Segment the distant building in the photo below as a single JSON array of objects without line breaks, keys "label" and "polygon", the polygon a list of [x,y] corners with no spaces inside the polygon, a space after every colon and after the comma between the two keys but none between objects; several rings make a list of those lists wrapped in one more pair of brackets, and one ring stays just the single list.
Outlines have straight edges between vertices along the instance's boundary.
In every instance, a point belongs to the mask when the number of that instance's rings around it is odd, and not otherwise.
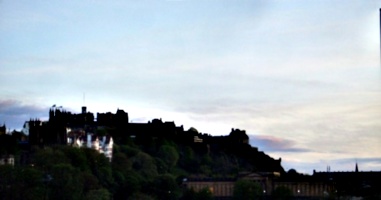
[{"label": "distant building", "polygon": [[128,123],[128,114],[119,108],[115,114],[109,113],[98,113],[97,115],[98,121],[95,121],[93,113],[87,112],[87,107],[82,107],[82,112],[78,114],[73,114],[62,109],[62,107],[57,107],[54,105],[49,111],[49,121],[41,121],[37,119],[32,119],[24,123],[23,132],[24,134],[29,135],[29,144],[41,146],[59,144],[64,145],[68,144],[74,146],[91,148],[103,154],[111,161],[112,157],[113,143],[114,143],[113,138],[106,133],[106,136],[100,137],[93,133],[104,127],[116,128],[127,127]]},{"label": "distant building", "polygon": [[321,181],[313,180],[313,178],[309,179],[311,180],[301,181],[295,180],[283,181],[277,180],[279,181],[274,181],[273,184],[272,191],[276,190],[277,188],[282,187],[286,188],[290,190],[294,197],[305,199],[312,198],[319,198],[317,199],[329,197],[330,194],[334,194],[335,189],[333,184],[331,182],[327,181]]},{"label": "distant building", "polygon": [[194,190],[195,192],[199,192],[204,189],[208,189],[212,194],[213,197],[218,198],[231,198],[233,195],[234,185],[236,181],[236,179],[225,179],[221,178],[213,179],[209,178],[206,178],[202,179],[184,179],[183,181],[183,185],[188,189]]},{"label": "distant building", "polygon": [[71,137],[68,137],[68,145],[70,145],[74,147],[83,148],[90,148],[95,150],[102,154],[103,154],[108,158],[110,162],[112,161],[113,145],[114,143],[112,137],[108,136],[99,137],[101,138],[100,140],[98,136],[97,136],[93,134],[89,133],[86,135],[81,137],[77,137],[72,135]]},{"label": "distant building", "polygon": [[381,171],[360,171],[356,162],[355,171],[349,172],[331,172],[330,170],[326,172],[316,172],[314,169],[313,176],[314,178],[322,181],[329,182],[335,186],[334,191],[336,196],[341,197],[355,196],[359,197],[372,196],[376,196],[381,197]]},{"label": "distant building", "polygon": [[202,143],[203,141],[204,140],[200,138],[196,135],[195,137],[194,135],[194,143]]},{"label": "distant building", "polygon": [[0,135],[6,134],[6,128],[5,124],[2,126],[0,126]]},{"label": "distant building", "polygon": [[321,199],[330,198],[345,199],[362,198],[381,197],[381,172],[360,172],[357,166],[353,172],[314,172],[312,176],[298,174],[294,175],[286,174],[282,176],[278,173],[267,172],[247,173],[241,173],[235,178],[226,179],[216,178],[187,178],[183,180],[183,184],[186,188],[191,189],[197,192],[207,188],[216,199],[230,199],[233,195],[235,181],[243,179],[255,182],[261,187],[264,196],[270,196],[278,188],[287,188],[293,196],[293,199]]},{"label": "distant building", "polygon": [[13,155],[2,155],[4,156],[0,156],[0,165],[10,165],[14,166],[15,162],[15,159]]},{"label": "distant building", "polygon": [[125,126],[128,124],[128,113],[125,112],[125,111],[118,109],[117,108],[117,112],[114,114],[110,113],[112,112],[102,113],[97,113],[97,116],[96,121],[98,126],[114,127],[118,127]]},{"label": "distant building", "polygon": [[26,127],[29,134],[29,144],[32,145],[40,145],[43,141],[42,127],[42,123],[40,120],[34,119],[36,120],[30,119],[29,121],[24,124],[28,124]]},{"label": "distant building", "polygon": [[273,181],[281,175],[277,172],[267,172],[249,173],[240,173],[236,178],[187,178],[183,180],[183,184],[186,188],[194,190],[196,193],[206,188],[211,192],[214,198],[221,199],[229,199],[233,197],[234,187],[236,181],[241,180],[248,180],[257,183],[261,188],[263,195],[271,194],[273,187]]},{"label": "distant building", "polygon": [[23,133],[28,136],[29,136],[30,126],[29,125],[29,121],[26,121],[23,126],[22,133]]}]

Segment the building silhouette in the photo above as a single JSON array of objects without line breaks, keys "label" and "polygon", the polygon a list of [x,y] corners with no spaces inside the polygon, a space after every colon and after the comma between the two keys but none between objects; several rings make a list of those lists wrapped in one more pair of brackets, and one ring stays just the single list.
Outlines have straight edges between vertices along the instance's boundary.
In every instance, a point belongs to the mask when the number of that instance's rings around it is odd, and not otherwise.
[{"label": "building silhouette", "polygon": [[0,135],[6,134],[6,126],[4,123],[3,126],[0,126]]}]

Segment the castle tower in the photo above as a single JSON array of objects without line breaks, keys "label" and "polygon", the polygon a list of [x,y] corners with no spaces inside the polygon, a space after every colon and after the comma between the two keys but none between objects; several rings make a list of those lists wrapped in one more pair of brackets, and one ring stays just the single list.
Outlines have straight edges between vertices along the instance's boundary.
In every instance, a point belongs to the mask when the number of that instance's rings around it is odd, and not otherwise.
[{"label": "castle tower", "polygon": [[87,112],[87,107],[86,106],[82,106],[82,114],[86,114]]}]

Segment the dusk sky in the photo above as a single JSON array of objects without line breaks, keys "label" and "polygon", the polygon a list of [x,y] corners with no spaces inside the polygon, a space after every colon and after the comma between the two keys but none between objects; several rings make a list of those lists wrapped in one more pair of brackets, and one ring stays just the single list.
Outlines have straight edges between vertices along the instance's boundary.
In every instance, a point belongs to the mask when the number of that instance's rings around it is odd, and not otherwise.
[{"label": "dusk sky", "polygon": [[187,129],[194,126],[199,132],[215,135],[228,135],[232,128],[245,129],[250,138],[250,143],[274,158],[282,157],[282,166],[287,170],[293,168],[300,172],[312,174],[313,169],[324,172],[329,164],[331,171],[353,171],[357,160],[360,171],[381,171],[381,77],[380,54],[380,12],[381,2],[377,0],[292,0],[288,1],[256,0],[228,1],[221,0],[115,1],[89,0],[78,1],[0,0],[0,124],[6,123],[7,128],[20,130],[24,123],[31,118],[47,119],[49,108],[54,104],[76,114],[84,104],[93,113],[109,111],[115,113],[118,108],[127,111],[132,122],[146,122],[154,118],[161,118],[165,121],[173,121]]}]

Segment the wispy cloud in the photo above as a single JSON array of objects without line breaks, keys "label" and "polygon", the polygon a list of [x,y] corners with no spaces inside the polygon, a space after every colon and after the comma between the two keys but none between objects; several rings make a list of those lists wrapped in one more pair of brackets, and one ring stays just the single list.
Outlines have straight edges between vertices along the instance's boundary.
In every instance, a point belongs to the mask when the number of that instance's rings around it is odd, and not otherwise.
[{"label": "wispy cloud", "polygon": [[202,127],[195,127],[201,131],[208,130],[212,135],[218,129],[223,130],[216,133],[227,133],[230,127],[245,129],[250,136],[250,144],[257,147],[275,158],[282,157],[282,163],[288,168],[297,168],[309,173],[313,169],[324,170],[327,165],[337,165],[338,170],[353,169],[353,163],[337,163],[341,159],[364,160],[363,169],[375,169],[379,167],[378,163],[366,159],[379,157],[381,137],[379,135],[381,128],[381,106],[379,93],[371,90],[351,91],[342,90],[335,94],[316,95],[314,99],[299,101],[270,102],[252,101],[229,98],[223,101],[219,100],[210,100],[201,104],[188,104],[183,106],[183,112],[187,112],[195,121],[209,121],[214,122],[218,121],[224,123],[214,125],[208,124]]},{"label": "wispy cloud", "polygon": [[27,104],[23,103],[20,101],[9,99],[3,99],[1,100],[0,101],[0,123],[5,123],[6,127],[10,129],[21,129],[25,121],[26,121],[32,118],[46,119],[48,114],[48,108],[41,107],[36,105]]},{"label": "wispy cloud", "polygon": [[[340,159],[336,159],[335,162],[342,164],[344,164],[356,162],[360,164],[361,166],[361,163],[367,163],[372,164],[370,163],[381,165],[381,157],[367,157],[363,158],[348,158]],[[381,167],[380,170],[381,172]]]},{"label": "wispy cloud", "polygon": [[250,139],[249,143],[253,146],[259,147],[259,150],[272,153],[273,152],[291,152],[298,153],[308,152],[312,151],[310,149],[295,147],[297,146],[297,142],[288,139],[284,139],[279,137],[263,135],[250,135],[249,137]]}]

